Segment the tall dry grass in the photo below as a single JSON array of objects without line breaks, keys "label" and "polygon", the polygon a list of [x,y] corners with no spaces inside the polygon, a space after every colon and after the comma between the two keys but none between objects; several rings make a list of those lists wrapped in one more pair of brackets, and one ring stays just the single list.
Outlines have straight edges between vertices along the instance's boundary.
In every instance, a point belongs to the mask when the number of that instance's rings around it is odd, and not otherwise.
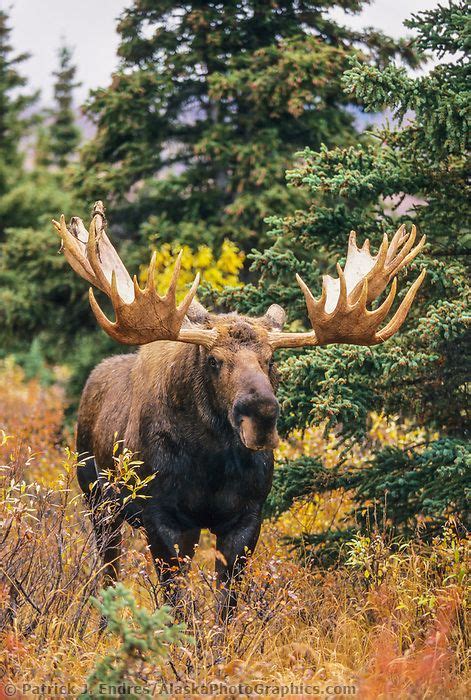
[{"label": "tall dry grass", "polygon": [[[323,690],[335,687],[335,694],[366,698],[468,698],[469,663],[466,654],[466,542],[459,539],[451,523],[432,544],[390,542],[385,532],[372,530],[355,539],[348,547],[346,562],[328,570],[304,567],[282,538],[306,527],[321,529],[344,517],[349,505],[348,494],[332,494],[313,503],[297,507],[277,522],[266,522],[240,591],[240,604],[234,621],[223,631],[215,618],[214,543],[209,533],[203,534],[186,586],[188,630],[197,643],[171,648],[170,661],[141,670],[143,683],[156,678],[204,683],[219,679],[229,685],[266,683],[272,687],[303,683]],[[109,633],[100,634],[98,613],[89,600],[100,590],[100,566],[84,504],[75,482],[75,457],[62,443],[63,398],[59,388],[42,389],[35,381],[25,382],[18,368],[4,365],[0,382],[0,488],[0,699],[7,696],[5,689],[15,685],[17,698],[32,685],[46,684],[45,697],[54,695],[54,685],[69,686],[76,695],[98,659],[115,648],[117,640]],[[143,536],[126,528],[121,578],[142,606],[152,609],[160,603],[160,590]],[[324,449],[327,463],[335,463],[335,446],[314,430],[309,436],[293,438],[284,448],[285,453]],[[397,428],[380,421],[373,428],[386,441]]]}]

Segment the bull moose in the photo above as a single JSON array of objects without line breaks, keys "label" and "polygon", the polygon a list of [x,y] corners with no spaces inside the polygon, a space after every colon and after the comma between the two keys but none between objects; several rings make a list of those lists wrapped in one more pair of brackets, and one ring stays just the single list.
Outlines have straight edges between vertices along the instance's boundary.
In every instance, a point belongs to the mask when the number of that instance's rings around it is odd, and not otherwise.
[{"label": "bull moose", "polygon": [[[98,202],[94,205],[89,232],[78,217],[53,222],[62,240],[62,250],[74,271],[111,298],[116,321],[107,319],[90,288],[90,305],[101,328],[119,343],[142,346],[138,352],[107,358],[92,371],[83,392],[78,412],[77,449],[82,460],[78,467],[78,482],[90,504],[95,533],[108,583],[117,579],[121,546],[121,526],[125,519],[144,530],[165,592],[174,589],[175,573],[190,562],[202,528],[208,528],[217,538],[216,574],[221,592],[221,612],[229,616],[237,600],[232,582],[241,576],[247,554],[255,549],[261,528],[262,508],[271,487],[274,464],[273,450],[278,445],[277,422],[279,407],[275,394],[279,380],[272,356],[277,349],[338,343],[373,345],[387,341],[402,325],[425,275],[425,269],[410,288],[390,322],[378,330],[391,308],[397,287],[395,275],[415,257],[426,242],[424,236],[414,248],[416,231],[400,227],[389,244],[386,234],[376,256],[370,254],[368,241],[359,249],[352,231],[344,270],[337,264],[338,280],[324,275],[322,297],[317,301],[301,278],[296,276],[306,301],[312,331],[284,333],[285,311],[274,303],[262,317],[210,313],[195,300],[199,274],[180,305],[175,304],[181,257],[180,252],[166,296],[158,296],[155,286],[155,253],[150,263],[144,289],[134,276],[133,281],[108,238],[103,204]],[[153,476],[146,486],[146,499],[128,500],[104,527],[103,519],[94,515],[98,505],[106,496],[102,474],[113,465],[113,446],[117,439],[139,457],[141,478]],[[367,308],[394,279],[387,298],[373,311]]]}]

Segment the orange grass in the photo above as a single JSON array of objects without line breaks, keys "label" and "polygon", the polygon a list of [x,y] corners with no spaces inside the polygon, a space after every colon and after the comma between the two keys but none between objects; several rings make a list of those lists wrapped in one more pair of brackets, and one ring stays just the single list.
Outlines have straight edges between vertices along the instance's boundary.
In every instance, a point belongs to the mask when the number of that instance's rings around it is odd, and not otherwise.
[{"label": "orange grass", "polygon": [[[171,663],[148,669],[146,678],[161,677],[167,681],[190,680],[200,683],[221,680],[228,684],[263,682],[273,686],[304,682],[323,690],[329,686],[355,686],[334,694],[371,700],[378,698],[469,698],[469,667],[466,656],[465,593],[466,543],[457,539],[451,524],[433,544],[407,543],[393,549],[379,532],[366,533],[350,545],[348,562],[329,570],[304,567],[283,542],[283,537],[310,528],[313,532],[334,525],[351,507],[348,494],[333,493],[310,504],[298,505],[276,522],[265,522],[260,541],[242,586],[239,609],[221,644],[221,629],[215,620],[214,543],[209,533],[203,534],[187,583],[187,625],[197,644],[171,649]],[[21,697],[23,684],[70,685],[75,696],[98,659],[115,648],[117,642],[111,634],[98,634],[98,614],[88,601],[100,588],[99,564],[86,514],[74,477],[75,458],[60,442],[64,403],[59,388],[42,389],[35,381],[25,382],[19,369],[4,365],[0,379],[0,514],[0,700],[10,682],[19,689],[15,697]],[[152,609],[161,599],[153,568],[143,536],[126,528],[121,577],[141,605]],[[292,437],[280,450],[289,457],[302,452],[324,454],[326,467],[334,464],[337,457],[333,438],[322,438],[322,431],[314,430]],[[371,431],[371,441],[399,441],[409,439],[396,424],[378,418]],[[361,448],[355,458],[366,461],[369,450]],[[26,690],[24,696],[38,697]]]}]

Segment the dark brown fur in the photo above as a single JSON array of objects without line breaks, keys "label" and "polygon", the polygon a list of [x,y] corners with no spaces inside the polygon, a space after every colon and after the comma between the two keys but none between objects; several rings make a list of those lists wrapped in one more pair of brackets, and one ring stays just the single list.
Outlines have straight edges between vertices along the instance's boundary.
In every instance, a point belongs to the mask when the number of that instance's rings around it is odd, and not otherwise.
[{"label": "dark brown fur", "polygon": [[[78,414],[77,449],[86,460],[78,471],[79,482],[95,514],[105,495],[101,473],[113,467],[113,445],[118,439],[143,462],[140,469],[143,476],[155,475],[147,489],[147,499],[139,499],[122,507],[105,539],[105,533],[96,514],[94,520],[98,543],[103,550],[108,578],[114,579],[117,575],[120,540],[120,526],[123,518],[145,529],[150,547],[164,583],[171,581],[170,565],[176,561],[175,545],[180,557],[191,557],[202,528],[210,528],[217,536],[217,545],[223,556],[216,566],[223,590],[233,575],[239,575],[247,550],[253,551],[259,535],[262,507],[271,486],[273,463],[272,449],[277,444],[276,421],[279,408],[274,394],[277,384],[276,371],[272,364],[272,351],[267,341],[267,330],[275,325],[272,318],[250,319],[237,316],[208,316],[206,321],[218,330],[218,338],[211,350],[178,342],[157,342],[144,346],[135,354],[113,357],[102,362],[91,374],[84,390]],[[235,602],[232,594],[224,599],[229,606]]]}]

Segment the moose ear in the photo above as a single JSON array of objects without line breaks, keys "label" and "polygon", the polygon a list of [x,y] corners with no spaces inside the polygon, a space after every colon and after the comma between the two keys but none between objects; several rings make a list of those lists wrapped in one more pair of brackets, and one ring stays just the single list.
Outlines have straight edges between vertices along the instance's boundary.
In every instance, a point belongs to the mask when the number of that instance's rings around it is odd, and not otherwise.
[{"label": "moose ear", "polygon": [[283,327],[286,320],[286,312],[280,305],[276,304],[272,304],[268,309],[265,314],[264,319],[274,328],[281,331]]},{"label": "moose ear", "polygon": [[209,313],[203,305],[194,298],[187,311],[186,315],[188,319],[191,323],[199,324],[203,323],[209,319]]}]

